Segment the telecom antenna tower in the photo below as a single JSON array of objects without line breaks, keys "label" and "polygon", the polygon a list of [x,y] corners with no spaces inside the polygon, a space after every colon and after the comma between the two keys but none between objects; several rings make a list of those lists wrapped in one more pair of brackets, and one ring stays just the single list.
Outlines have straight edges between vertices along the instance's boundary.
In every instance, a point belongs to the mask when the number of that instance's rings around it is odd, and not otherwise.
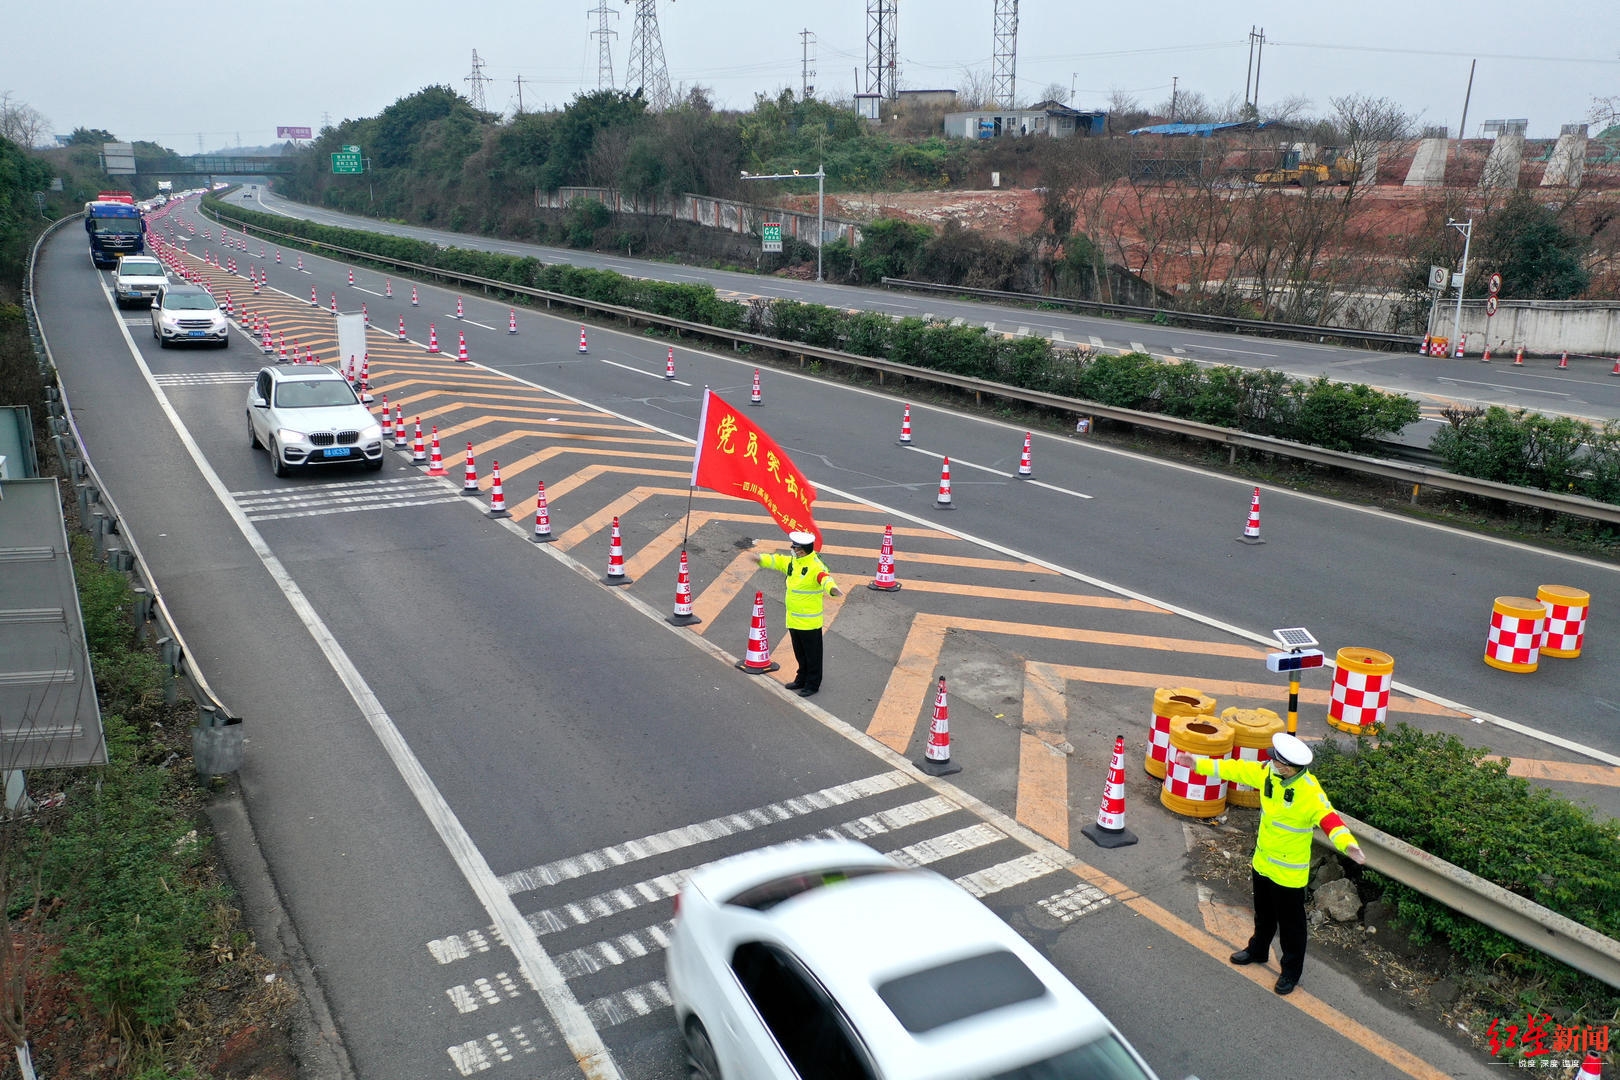
[{"label": "telecom antenna tower", "polygon": [[636,0],[636,12],[630,47],[629,68],[626,89],[632,93],[640,89],[649,108],[655,111],[666,110],[672,103],[672,93],[656,13],[656,0]]},{"label": "telecom antenna tower", "polygon": [[897,98],[898,60],[896,40],[897,0],[867,0],[868,26],[866,49],[867,63],[867,93],[890,99]]},{"label": "telecom antenna tower", "polygon": [[609,15],[617,17],[618,13],[607,6],[606,0],[598,0],[598,7],[589,10],[588,15],[598,16],[598,27],[589,34],[598,38],[599,52],[598,89],[611,89],[614,85],[612,65],[611,38],[617,36],[615,31],[609,27]]},{"label": "telecom antenna tower", "polygon": [[815,47],[817,43],[816,35],[807,28],[800,32],[802,51],[802,67],[801,100],[808,100],[814,96],[815,88]]},{"label": "telecom antenna tower", "polygon": [[1010,110],[1017,108],[1015,97],[1015,77],[1018,22],[1018,0],[995,0],[993,60],[991,94],[994,107]]},{"label": "telecom antenna tower", "polygon": [[472,69],[470,75],[463,80],[470,84],[470,101],[474,108],[480,112],[487,111],[486,107],[484,85],[493,80],[483,73],[483,62],[474,48],[472,52]]}]

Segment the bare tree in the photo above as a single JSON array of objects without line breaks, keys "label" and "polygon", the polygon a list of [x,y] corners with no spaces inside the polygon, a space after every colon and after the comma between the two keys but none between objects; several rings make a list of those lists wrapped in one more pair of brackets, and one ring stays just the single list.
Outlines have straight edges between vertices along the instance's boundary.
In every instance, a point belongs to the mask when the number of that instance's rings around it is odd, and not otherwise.
[{"label": "bare tree", "polygon": [[1611,95],[1607,96],[1593,96],[1589,113],[1589,121],[1600,128],[1606,128],[1620,123],[1620,95]]},{"label": "bare tree", "polygon": [[1172,119],[1176,122],[1199,123],[1213,122],[1217,116],[1216,110],[1210,103],[1204,94],[1195,90],[1178,90],[1154,107],[1153,114]]},{"label": "bare tree", "polygon": [[1274,103],[1267,106],[1266,117],[1269,122],[1290,125],[1305,124],[1312,108],[1312,101],[1307,95],[1295,93],[1287,96]]},{"label": "bare tree", "polygon": [[1050,82],[1044,86],[1030,102],[1031,106],[1049,101],[1061,103],[1068,103],[1070,95],[1069,87],[1059,82]]},{"label": "bare tree", "polygon": [[994,103],[991,74],[987,68],[970,68],[964,67],[959,77],[957,87],[957,105],[960,109],[970,111],[985,108]]},{"label": "bare tree", "polygon": [[1346,202],[1355,199],[1364,188],[1376,183],[1376,171],[1380,159],[1395,160],[1411,149],[1416,140],[1418,118],[1390,98],[1359,95],[1348,95],[1329,99],[1333,112],[1330,119],[1344,152],[1359,166],[1345,190]]},{"label": "bare tree", "polygon": [[27,149],[37,147],[50,124],[46,117],[30,105],[15,99],[12,91],[0,91],[0,136],[8,139]]}]

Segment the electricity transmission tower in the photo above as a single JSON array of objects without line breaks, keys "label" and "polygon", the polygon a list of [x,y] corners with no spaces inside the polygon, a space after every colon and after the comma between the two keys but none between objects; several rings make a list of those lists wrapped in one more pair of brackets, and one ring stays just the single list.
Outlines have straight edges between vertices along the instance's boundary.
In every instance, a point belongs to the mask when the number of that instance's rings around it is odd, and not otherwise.
[{"label": "electricity transmission tower", "polygon": [[609,15],[617,17],[618,13],[607,6],[606,0],[598,0],[598,7],[589,10],[588,15],[598,16],[598,27],[589,34],[598,38],[598,71],[597,86],[599,90],[612,88],[614,84],[612,65],[611,38],[617,36],[615,31],[609,27]]},{"label": "electricity transmission tower", "polygon": [[814,50],[817,42],[816,35],[806,28],[800,32],[802,50],[801,101],[813,97],[815,88],[814,81],[816,75]]},{"label": "electricity transmission tower", "polygon": [[636,12],[630,47],[629,69],[626,88],[632,93],[640,89],[649,108],[655,111],[667,109],[671,104],[672,93],[656,13],[656,0],[636,0]]},{"label": "electricity transmission tower", "polygon": [[1011,110],[1016,108],[1015,91],[1016,52],[1018,25],[1018,0],[995,0],[993,61],[991,91],[992,102],[998,108]]},{"label": "electricity transmission tower", "polygon": [[898,61],[896,40],[897,0],[867,0],[868,27],[866,47],[867,69],[867,93],[890,99],[897,98]]},{"label": "electricity transmission tower", "polygon": [[484,86],[493,79],[483,73],[483,62],[474,48],[472,52],[472,71],[464,80],[470,84],[470,101],[474,108],[480,112],[487,112]]}]

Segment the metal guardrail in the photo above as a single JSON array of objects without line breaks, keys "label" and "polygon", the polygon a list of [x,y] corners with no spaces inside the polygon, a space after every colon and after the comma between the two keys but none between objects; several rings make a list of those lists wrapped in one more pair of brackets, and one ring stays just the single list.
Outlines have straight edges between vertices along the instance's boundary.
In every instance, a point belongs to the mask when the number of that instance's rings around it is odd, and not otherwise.
[{"label": "metal guardrail", "polygon": [[22,293],[25,318],[42,376],[48,381],[45,392],[51,440],[79,504],[81,526],[91,534],[97,556],[109,568],[130,574],[134,598],[131,613],[138,639],[152,642],[170,673],[164,684],[165,703],[175,705],[183,691],[200,709],[194,734],[194,758],[199,772],[208,775],[235,771],[241,755],[241,719],[225,708],[195,662],[180,630],[142,556],[135,538],[124,529],[124,520],[95,469],[73,418],[67,392],[59,377],[53,353],[38,316],[34,290],[34,268],[42,245],[57,229],[84,216],[80,212],[54,221],[35,242],[25,268]]},{"label": "metal guardrail", "polygon": [[[596,311],[786,352],[1050,407],[1123,420],[1163,430],[1281,454],[1305,460],[1547,508],[1620,523],[1620,507],[1510,487],[1424,468],[1383,462],[1130,410],[1109,408],[871,358],[810,347],[527,288],[379,257],[260,228],[262,233],[388,265],[418,269],[435,278],[463,281]],[[1372,869],[1610,985],[1620,987],[1620,943],[1341,813],[1363,846]]]},{"label": "metal guardrail", "polygon": [[555,303],[634,322],[680,330],[684,333],[799,357],[820,360],[872,372],[940,385],[971,393],[1087,416],[1110,419],[1162,432],[1197,438],[1229,447],[1234,457],[1238,448],[1252,450],[1421,486],[1427,486],[1613,524],[1620,524],[1620,505],[1482,480],[1427,467],[1335,451],[1158,414],[1114,407],[839,351],[708,325],[372,254],[256,226],[216,210],[215,216],[247,231],[373,263],[412,270],[435,279],[475,284],[485,289],[544,300],[548,308]]},{"label": "metal guardrail", "polygon": [[[1364,850],[1367,868],[1399,882],[1488,927],[1521,942],[1611,986],[1620,988],[1620,943],[1578,923],[1340,812]],[[1332,844],[1318,833],[1316,843],[1332,851]]]},{"label": "metal guardrail", "polygon": [[1419,336],[1341,327],[1292,324],[1179,311],[1171,309],[1122,305],[1052,296],[914,281],[909,279],[882,277],[879,283],[891,288],[952,294],[1030,304],[1055,304],[1107,314],[1163,320],[1217,330],[1239,331],[1266,336],[1289,336],[1322,339],[1330,338],[1415,346],[1422,340]]}]

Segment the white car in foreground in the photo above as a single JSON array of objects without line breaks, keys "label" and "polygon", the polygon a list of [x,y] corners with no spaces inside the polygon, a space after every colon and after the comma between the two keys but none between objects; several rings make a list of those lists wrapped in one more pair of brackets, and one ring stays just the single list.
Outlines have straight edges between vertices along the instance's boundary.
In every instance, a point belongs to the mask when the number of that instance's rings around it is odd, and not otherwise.
[{"label": "white car in foreground", "polygon": [[264,447],[270,455],[275,476],[286,477],[294,467],[362,463],[373,472],[383,467],[382,425],[359,400],[352,387],[338,370],[320,365],[290,367],[263,367],[247,393],[246,412],[251,447]]},{"label": "white car in foreground", "polygon": [[951,881],[932,872],[907,868],[855,841],[816,840],[771,847],[726,859],[697,870],[677,897],[675,925],[667,953],[667,981],[687,1051],[687,1072],[695,1080],[1150,1080],[1154,1074],[1098,1009],[1052,965],[995,914]]}]

